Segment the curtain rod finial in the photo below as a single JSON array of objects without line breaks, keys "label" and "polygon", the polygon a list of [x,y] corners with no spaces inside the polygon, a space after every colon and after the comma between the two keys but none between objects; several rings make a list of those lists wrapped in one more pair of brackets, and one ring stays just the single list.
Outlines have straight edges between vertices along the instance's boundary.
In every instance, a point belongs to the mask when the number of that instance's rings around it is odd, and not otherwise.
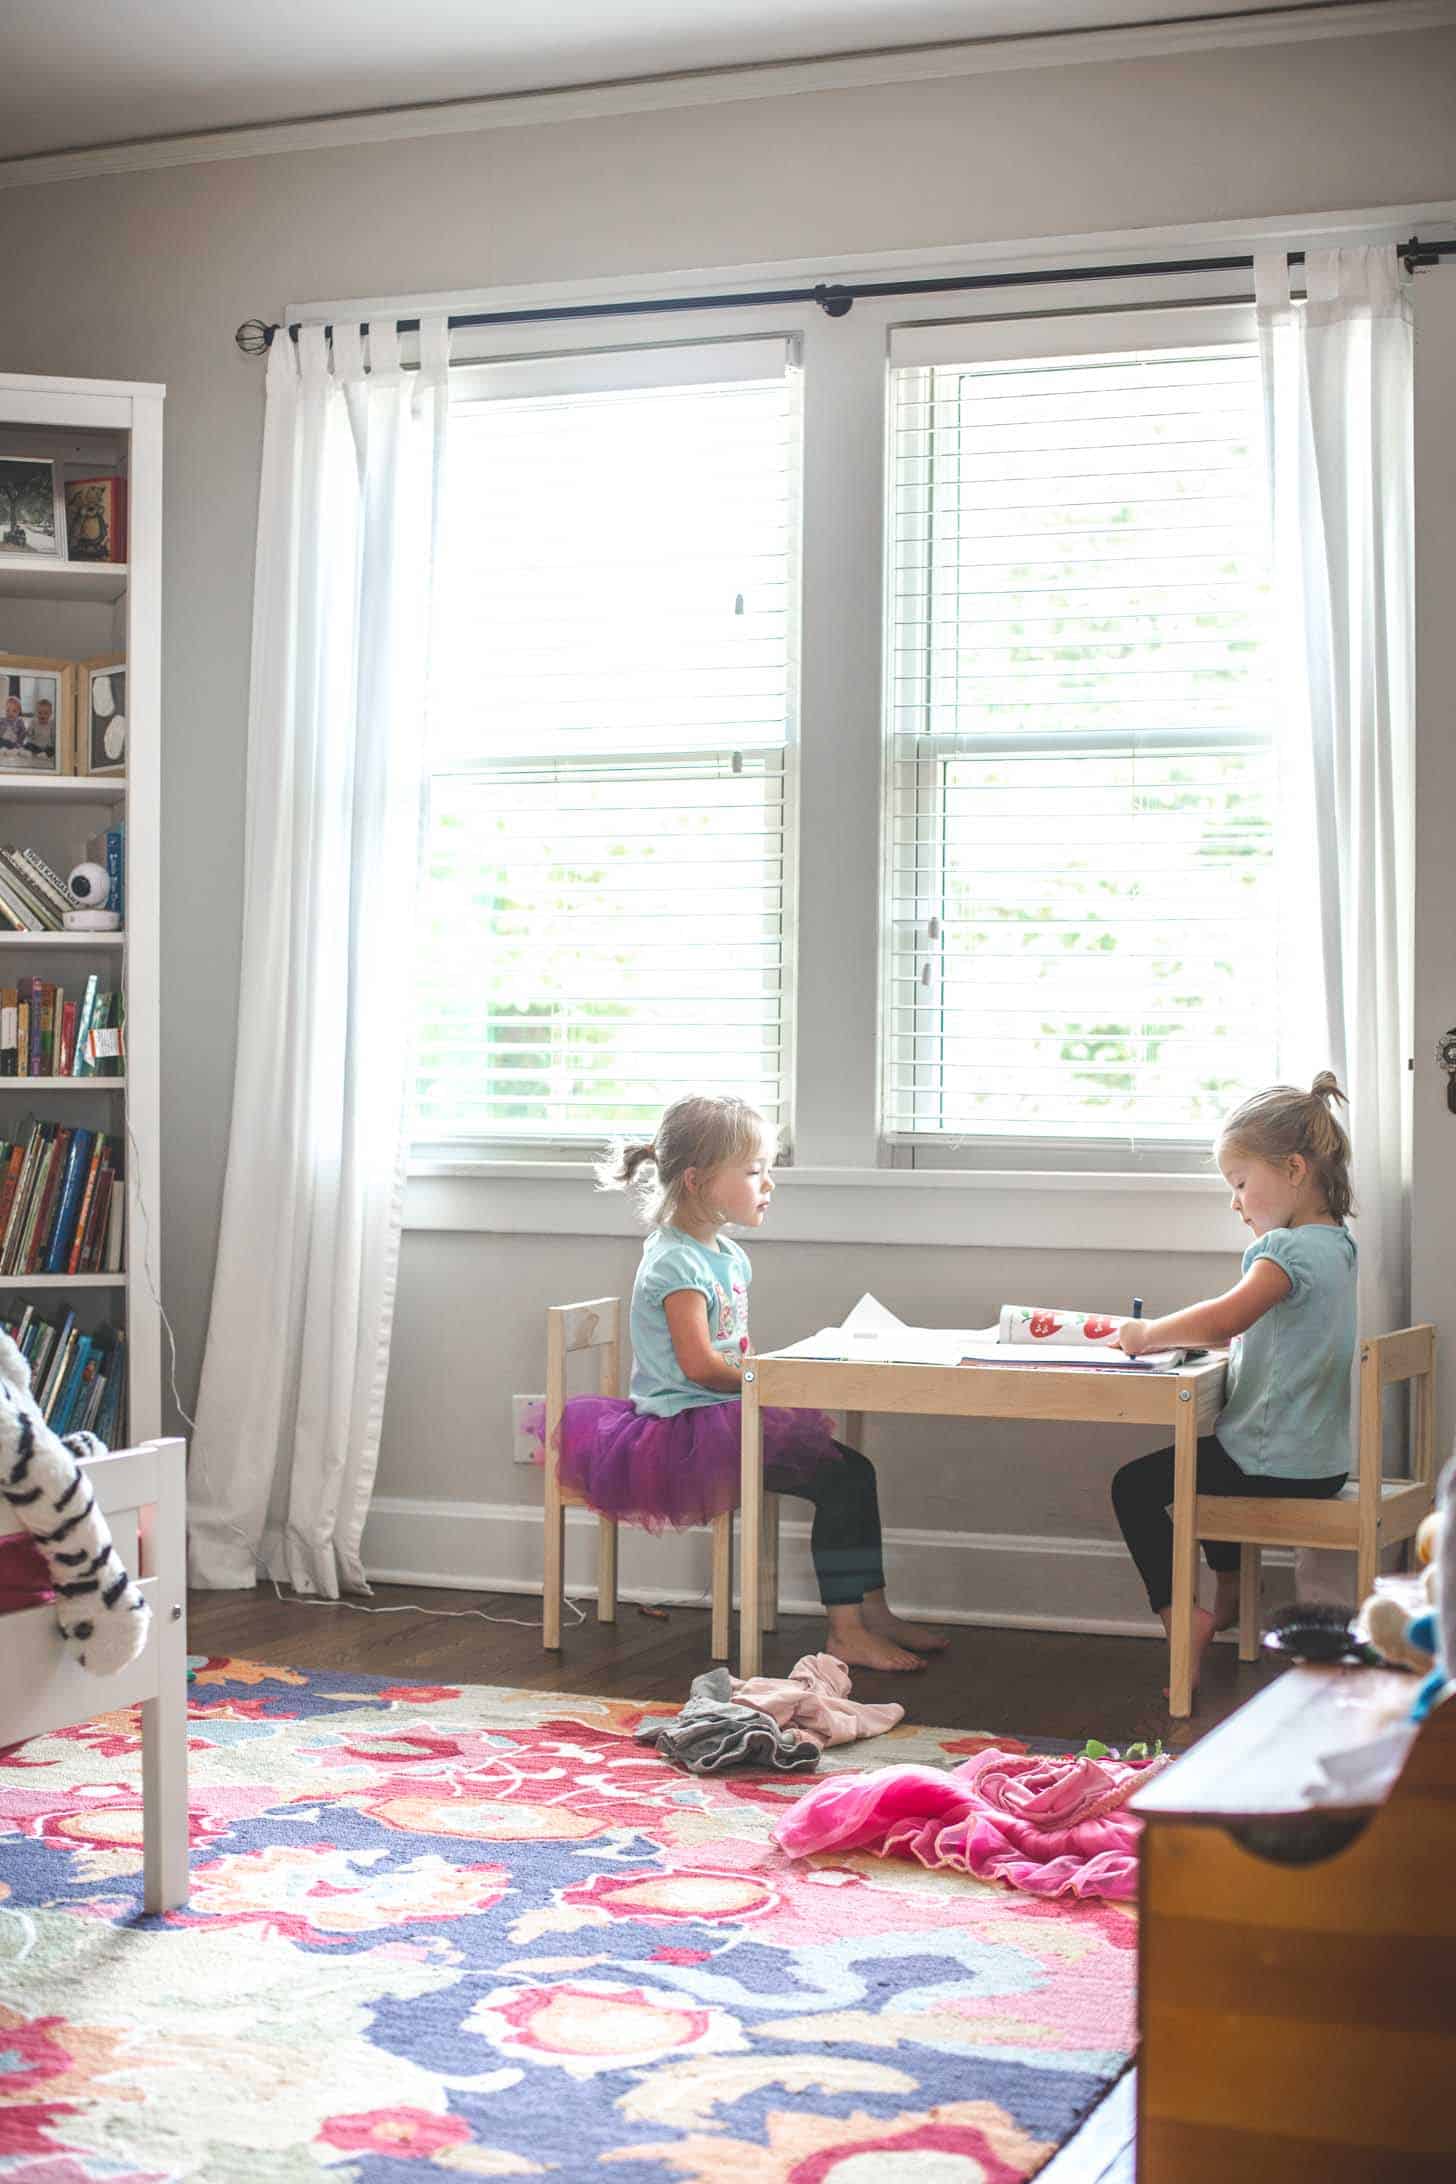
[{"label": "curtain rod finial", "polygon": [[270,347],[277,328],[272,324],[255,318],[244,321],[236,330],[235,341],[240,351],[247,356],[263,355]]}]

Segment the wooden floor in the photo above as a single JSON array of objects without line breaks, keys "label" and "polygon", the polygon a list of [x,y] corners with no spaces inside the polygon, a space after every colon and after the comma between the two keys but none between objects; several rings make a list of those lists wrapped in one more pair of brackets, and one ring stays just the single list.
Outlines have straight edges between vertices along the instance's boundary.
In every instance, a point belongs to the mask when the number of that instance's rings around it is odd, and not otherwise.
[{"label": "wooden floor", "polygon": [[[271,1587],[248,1593],[197,1593],[189,1601],[189,1647],[194,1654],[229,1655],[300,1668],[329,1669],[448,1683],[474,1682],[672,1702],[685,1700],[692,1678],[709,1665],[707,1609],[672,1609],[663,1621],[623,1602],[616,1626],[599,1626],[589,1606],[583,1623],[568,1628],[561,1652],[547,1655],[540,1645],[539,1605],[530,1597],[380,1587],[367,1605],[379,1612],[279,1599]],[[1166,1651],[1149,1641],[963,1626],[950,1629],[951,1650],[918,1677],[859,1676],[857,1696],[898,1698],[916,1723],[1078,1741],[1092,1735],[1113,1744],[1158,1737],[1180,1749],[1220,1721],[1274,1673],[1272,1666],[1239,1664],[1231,1646],[1215,1647],[1191,1720],[1174,1725],[1161,1695],[1166,1673]],[[1130,2071],[1044,2171],[1038,2184],[1134,2184],[1135,2078]],[[788,1617],[764,1642],[764,1673],[785,1673],[800,1655],[820,1648],[824,1627],[817,1619]],[[492,1621],[459,1611],[482,1610]]]},{"label": "wooden floor", "polygon": [[[674,1608],[660,1621],[623,1602],[616,1626],[599,1626],[589,1605],[582,1625],[567,1624],[561,1651],[547,1655],[540,1645],[540,1606],[533,1597],[381,1587],[369,1599],[373,1614],[351,1605],[280,1600],[269,1586],[250,1592],[194,1593],[189,1600],[189,1646],[194,1653],[229,1654],[285,1665],[441,1681],[487,1683],[681,1703],[694,1677],[709,1665],[707,1609]],[[951,1625],[949,1652],[916,1676],[856,1675],[857,1697],[899,1699],[913,1722],[1077,1741],[1092,1735],[1114,1744],[1159,1737],[1179,1749],[1225,1717],[1274,1673],[1272,1666],[1239,1664],[1231,1644],[1214,1647],[1193,1716],[1186,1723],[1171,1723],[1162,1694],[1166,1676],[1166,1650],[1152,1641]],[[764,1638],[764,1673],[782,1674],[823,1643],[824,1623],[811,1617],[784,1617],[779,1631]],[[501,1621],[460,1614],[475,1609]]]}]

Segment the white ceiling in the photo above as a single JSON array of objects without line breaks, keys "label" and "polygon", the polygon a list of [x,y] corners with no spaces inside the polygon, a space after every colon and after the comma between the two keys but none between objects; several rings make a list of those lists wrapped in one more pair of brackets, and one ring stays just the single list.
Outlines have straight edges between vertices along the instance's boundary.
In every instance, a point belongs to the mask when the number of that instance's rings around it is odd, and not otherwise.
[{"label": "white ceiling", "polygon": [[1272,0],[241,0],[0,0],[0,77],[5,87],[0,159],[244,125],[888,47],[1266,12]]}]

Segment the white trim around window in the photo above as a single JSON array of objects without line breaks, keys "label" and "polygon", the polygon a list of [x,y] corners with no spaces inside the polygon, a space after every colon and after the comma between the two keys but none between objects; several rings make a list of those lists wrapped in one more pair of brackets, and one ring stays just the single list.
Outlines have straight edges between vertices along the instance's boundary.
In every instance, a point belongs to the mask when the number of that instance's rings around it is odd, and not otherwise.
[{"label": "white trim around window", "polygon": [[[886,374],[891,350],[951,341],[946,322],[998,324],[1054,317],[1075,341],[1082,313],[1244,304],[1249,284],[1239,273],[858,301],[849,316],[832,321],[811,305],[647,315],[628,321],[484,329],[456,335],[456,352],[476,359],[567,358],[594,342],[603,350],[796,337],[807,396],[803,456],[805,539],[801,634],[795,1166],[776,1207],[773,1235],[786,1241],[946,1243],[1002,1247],[1220,1252],[1238,1249],[1239,1233],[1217,1179],[1205,1173],[1043,1173],[1036,1150],[1008,1143],[1002,1168],[910,1171],[877,1138]],[[841,279],[930,278],[996,266],[1102,265],[1153,256],[1172,258],[1282,244],[1391,241],[1414,230],[1456,229],[1456,204],[1313,216],[893,255],[885,260],[749,267],[427,299],[454,311],[522,308]],[[421,1150],[413,1164],[405,1217],[409,1229],[631,1235],[631,1219],[619,1201],[597,1198],[579,1158],[462,1164]],[[427,300],[405,296],[289,307],[289,319],[413,311]]]}]

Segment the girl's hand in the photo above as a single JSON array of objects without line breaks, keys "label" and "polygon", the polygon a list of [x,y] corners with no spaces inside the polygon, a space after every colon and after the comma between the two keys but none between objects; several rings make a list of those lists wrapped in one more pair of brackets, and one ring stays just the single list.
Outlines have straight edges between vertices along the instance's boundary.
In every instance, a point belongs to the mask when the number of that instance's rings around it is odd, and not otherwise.
[{"label": "girl's hand", "polygon": [[1130,1319],[1121,1323],[1116,1339],[1117,1345],[1129,1356],[1136,1357],[1144,1353],[1149,1346],[1148,1337],[1151,1322],[1141,1319]]}]

